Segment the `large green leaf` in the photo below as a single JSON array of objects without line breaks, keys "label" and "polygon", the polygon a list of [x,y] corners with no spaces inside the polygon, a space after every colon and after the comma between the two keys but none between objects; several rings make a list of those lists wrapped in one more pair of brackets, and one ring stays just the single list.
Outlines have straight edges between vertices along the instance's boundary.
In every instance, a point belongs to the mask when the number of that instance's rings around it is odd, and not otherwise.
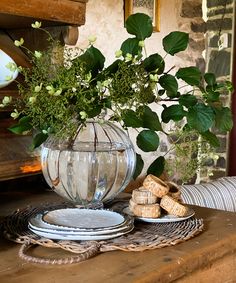
[{"label": "large green leaf", "polygon": [[141,155],[136,153],[136,164],[135,171],[133,175],[133,179],[136,179],[141,173],[143,169],[144,165],[143,159],[142,159]]},{"label": "large green leaf", "polygon": [[178,85],[177,81],[175,77],[169,74],[165,74],[160,77],[158,82],[161,86],[164,89],[168,92],[168,96],[171,97],[176,97],[178,93]]},{"label": "large green leaf", "polygon": [[215,147],[219,147],[220,145],[219,139],[218,139],[216,135],[209,131],[207,131],[201,134],[204,139],[208,141],[211,146]]},{"label": "large green leaf", "polygon": [[133,55],[137,55],[140,51],[141,53],[141,47],[139,45],[139,40],[136,38],[129,38],[123,42],[121,46],[121,48],[123,56],[124,56],[128,53]]},{"label": "large green leaf", "polygon": [[151,130],[158,131],[162,131],[162,127],[158,117],[157,113],[153,111],[147,106],[144,108],[144,112],[142,117],[143,121],[143,127]]},{"label": "large green leaf", "polygon": [[156,133],[155,131],[149,130],[144,130],[140,132],[137,137],[136,142],[139,148],[145,152],[155,151],[158,148],[159,144],[159,137]]},{"label": "large green leaf", "polygon": [[190,127],[194,129],[195,129],[201,133],[205,132],[210,128],[212,127],[214,121],[215,115],[211,107],[203,104],[202,103],[198,103],[191,108],[187,114],[187,121]]},{"label": "large green leaf", "polygon": [[214,110],[216,114],[215,123],[215,127],[224,132],[230,131],[231,130],[233,126],[233,122],[231,110],[227,107],[222,107],[220,108],[215,108]]},{"label": "large green leaf", "polygon": [[153,31],[152,20],[148,15],[141,13],[138,13],[130,15],[126,21],[125,26],[128,33],[136,36],[138,40],[143,40],[151,36]]},{"label": "large green leaf", "polygon": [[185,115],[186,115],[186,111],[184,111],[183,106],[179,105],[172,105],[170,106],[165,108],[162,112],[161,116],[164,123],[168,123],[170,120],[177,121],[182,120]]},{"label": "large green leaf", "polygon": [[99,71],[103,69],[105,60],[105,58],[102,53],[98,49],[93,46],[92,46],[88,48],[85,53],[78,57],[77,59],[83,63],[85,68],[87,72],[92,72],[90,73],[94,76],[96,76]]},{"label": "large green leaf", "polygon": [[26,116],[22,117],[18,122],[18,123],[8,128],[9,130],[15,134],[23,134],[23,133],[31,130],[32,129],[32,125],[30,123],[30,118]]},{"label": "large green leaf", "polygon": [[213,86],[216,82],[216,78],[214,74],[212,73],[205,73],[204,77],[205,81],[209,86]]},{"label": "large green leaf", "polygon": [[178,79],[182,79],[183,80],[188,84],[194,86],[198,86],[200,83],[201,78],[201,74],[200,70],[196,67],[184,67],[186,68],[181,68],[177,71],[176,76]]},{"label": "large green leaf", "polygon": [[184,50],[187,48],[189,37],[188,33],[176,31],[172,32],[165,37],[163,39],[163,46],[165,51],[169,54],[173,56],[176,53]]},{"label": "large green leaf", "polygon": [[165,66],[165,63],[162,57],[157,53],[155,53],[146,58],[143,63],[144,65],[145,70],[149,72],[156,71],[157,69],[157,74],[162,74],[164,70]]},{"label": "large green leaf", "polygon": [[48,138],[48,134],[45,134],[41,132],[37,134],[33,137],[32,145],[31,143],[31,148],[34,149],[38,147]]},{"label": "large green leaf", "polygon": [[186,94],[185,95],[181,95],[179,98],[179,103],[184,106],[188,108],[189,107],[190,107],[194,106],[197,102],[198,101],[196,97],[194,95]]},{"label": "large green leaf", "polygon": [[151,174],[156,176],[158,177],[163,173],[165,165],[165,160],[163,156],[161,156],[157,158],[149,167],[147,171],[147,174]]},{"label": "large green leaf", "polygon": [[131,127],[136,128],[143,127],[143,123],[142,119],[138,116],[136,112],[132,110],[127,110],[123,116],[123,120],[126,127]]}]

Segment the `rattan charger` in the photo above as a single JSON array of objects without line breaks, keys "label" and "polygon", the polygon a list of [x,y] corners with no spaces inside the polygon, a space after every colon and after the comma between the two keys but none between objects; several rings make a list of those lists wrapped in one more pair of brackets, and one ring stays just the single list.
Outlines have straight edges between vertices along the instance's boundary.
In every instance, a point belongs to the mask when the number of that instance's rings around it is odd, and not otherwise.
[{"label": "rattan charger", "polygon": [[[102,252],[118,250],[127,252],[132,251],[134,252],[161,248],[178,244],[192,238],[203,230],[203,220],[192,217],[184,221],[168,223],[151,223],[135,222],[135,227],[133,231],[129,233],[119,237],[107,240],[93,241],[70,241],[60,240],[60,241],[48,239],[38,236],[28,229],[28,220],[35,214],[45,211],[68,207],[66,204],[56,204],[52,205],[44,204],[37,207],[32,207],[30,206],[16,211],[5,218],[1,225],[1,231],[4,237],[14,242],[22,244],[19,253],[19,257],[29,262],[45,264],[66,264],[77,263],[88,259]],[[27,250],[37,245],[49,248],[59,248],[75,254],[69,257],[57,258],[40,258],[29,255]],[[118,211],[123,210],[124,207],[127,206],[127,202],[120,202],[113,205],[112,210]]]}]

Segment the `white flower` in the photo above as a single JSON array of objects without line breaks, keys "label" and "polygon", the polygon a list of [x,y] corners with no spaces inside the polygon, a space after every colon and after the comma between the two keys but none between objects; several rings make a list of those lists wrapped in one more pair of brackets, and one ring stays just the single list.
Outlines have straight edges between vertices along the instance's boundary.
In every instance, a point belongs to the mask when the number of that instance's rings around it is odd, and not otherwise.
[{"label": "white flower", "polygon": [[40,57],[41,59],[42,53],[39,51],[35,51],[34,54],[35,57],[39,59]]},{"label": "white flower", "polygon": [[87,113],[83,111],[79,112],[79,113],[81,117],[81,119],[86,119],[87,117]]},{"label": "white flower", "polygon": [[97,38],[95,35],[91,35],[91,37],[90,35],[88,39],[90,44],[92,44],[96,42]]},{"label": "white flower", "polygon": [[62,89],[59,89],[53,93],[54,96],[58,96],[62,93]]},{"label": "white flower", "polygon": [[33,96],[29,98],[29,103],[33,104],[34,103],[36,102],[36,97]]},{"label": "white flower", "polygon": [[31,24],[32,27],[38,29],[36,28],[40,28],[42,24],[41,22],[35,21],[35,23]]},{"label": "white flower", "polygon": [[145,45],[144,41],[139,41],[138,45],[141,47],[144,47]]},{"label": "white flower", "polygon": [[18,47],[22,46],[24,43],[24,39],[22,38],[19,39],[21,40],[16,40],[14,41],[14,45]]},{"label": "white flower", "polygon": [[132,60],[132,54],[128,53],[127,53],[125,57],[126,62],[127,62]]},{"label": "white flower", "polygon": [[42,83],[38,86],[39,85],[35,86],[34,91],[36,92],[40,92],[42,88],[43,83],[42,85]]},{"label": "white flower", "polygon": [[2,99],[2,103],[5,107],[6,106],[11,103],[12,99],[12,97],[10,96],[6,96]]},{"label": "white flower", "polygon": [[92,76],[91,72],[90,71],[87,75],[86,73],[85,80],[87,82],[89,82],[91,80]]},{"label": "white flower", "polygon": [[5,67],[11,71],[12,72],[13,72],[17,69],[17,65],[13,62],[10,62],[6,64]]},{"label": "white flower", "polygon": [[150,76],[149,76],[151,81],[154,82],[158,82],[158,76],[159,75],[155,74],[156,75],[150,74]]},{"label": "white flower", "polygon": [[48,134],[48,131],[46,130],[42,130],[43,135],[44,134]]},{"label": "white flower", "polygon": [[115,57],[118,58],[122,56],[122,50],[117,50],[115,53]]},{"label": "white flower", "polygon": [[72,89],[72,92],[76,92],[77,90],[74,86]]},{"label": "white flower", "polygon": [[9,75],[5,77],[5,81],[11,81],[13,78],[13,76],[11,75]]},{"label": "white flower", "polygon": [[53,86],[46,86],[46,90],[47,89],[49,94],[53,95],[55,92],[55,90]]},{"label": "white flower", "polygon": [[14,109],[14,113],[13,111],[10,116],[14,119],[17,119],[19,116],[20,115],[18,111],[16,110],[18,109]]}]

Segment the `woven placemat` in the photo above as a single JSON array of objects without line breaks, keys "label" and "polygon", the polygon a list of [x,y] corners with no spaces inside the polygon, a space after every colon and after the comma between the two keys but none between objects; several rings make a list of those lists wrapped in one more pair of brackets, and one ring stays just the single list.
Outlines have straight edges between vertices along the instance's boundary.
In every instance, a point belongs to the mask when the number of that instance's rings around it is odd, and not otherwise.
[{"label": "woven placemat", "polygon": [[[60,240],[60,241],[48,239],[38,236],[28,229],[28,222],[29,218],[38,213],[51,210],[68,207],[68,204],[60,204],[48,205],[44,204],[37,207],[28,207],[16,211],[12,214],[6,217],[1,224],[1,233],[9,240],[22,244],[22,245],[19,251],[19,256],[26,261],[31,262],[45,264],[65,264],[81,262],[101,252],[114,251],[112,250],[131,251],[141,251],[155,249],[175,245],[193,237],[203,230],[203,220],[193,217],[183,221],[168,223],[151,223],[135,222],[135,227],[133,231],[129,233],[119,237],[107,240],[93,241],[70,241]],[[49,248],[59,248],[77,254],[72,256],[64,258],[38,258],[27,254],[27,250],[36,245],[37,245]],[[127,204],[127,202],[117,202],[111,208],[116,211],[121,211]]]}]

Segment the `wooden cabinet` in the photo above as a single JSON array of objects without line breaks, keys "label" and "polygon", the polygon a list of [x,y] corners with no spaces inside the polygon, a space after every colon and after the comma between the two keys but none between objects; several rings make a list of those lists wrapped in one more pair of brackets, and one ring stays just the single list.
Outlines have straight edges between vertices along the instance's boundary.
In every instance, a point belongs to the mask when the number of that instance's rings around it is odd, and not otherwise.
[{"label": "wooden cabinet", "polygon": [[[49,30],[53,37],[64,41],[69,44],[75,44],[78,38],[78,26],[85,24],[86,0],[49,0],[45,1],[39,0],[23,0],[19,1],[11,0],[1,0],[0,11],[0,48],[14,59],[18,66],[31,66],[26,53],[22,50],[14,46],[14,40],[23,37],[25,41],[25,45],[30,49],[35,50],[41,50],[45,48],[47,44],[47,39],[44,33],[31,28],[31,24],[37,20],[42,22],[42,26]],[[10,119],[10,114],[12,109],[0,109],[0,180],[12,179],[40,172],[40,165],[37,152],[30,152],[29,147],[31,140],[31,136],[17,136],[10,133],[7,129],[12,123],[12,119]],[[18,96],[17,87],[15,81],[7,87],[0,89],[0,102],[4,96],[12,95],[13,99]]]}]

